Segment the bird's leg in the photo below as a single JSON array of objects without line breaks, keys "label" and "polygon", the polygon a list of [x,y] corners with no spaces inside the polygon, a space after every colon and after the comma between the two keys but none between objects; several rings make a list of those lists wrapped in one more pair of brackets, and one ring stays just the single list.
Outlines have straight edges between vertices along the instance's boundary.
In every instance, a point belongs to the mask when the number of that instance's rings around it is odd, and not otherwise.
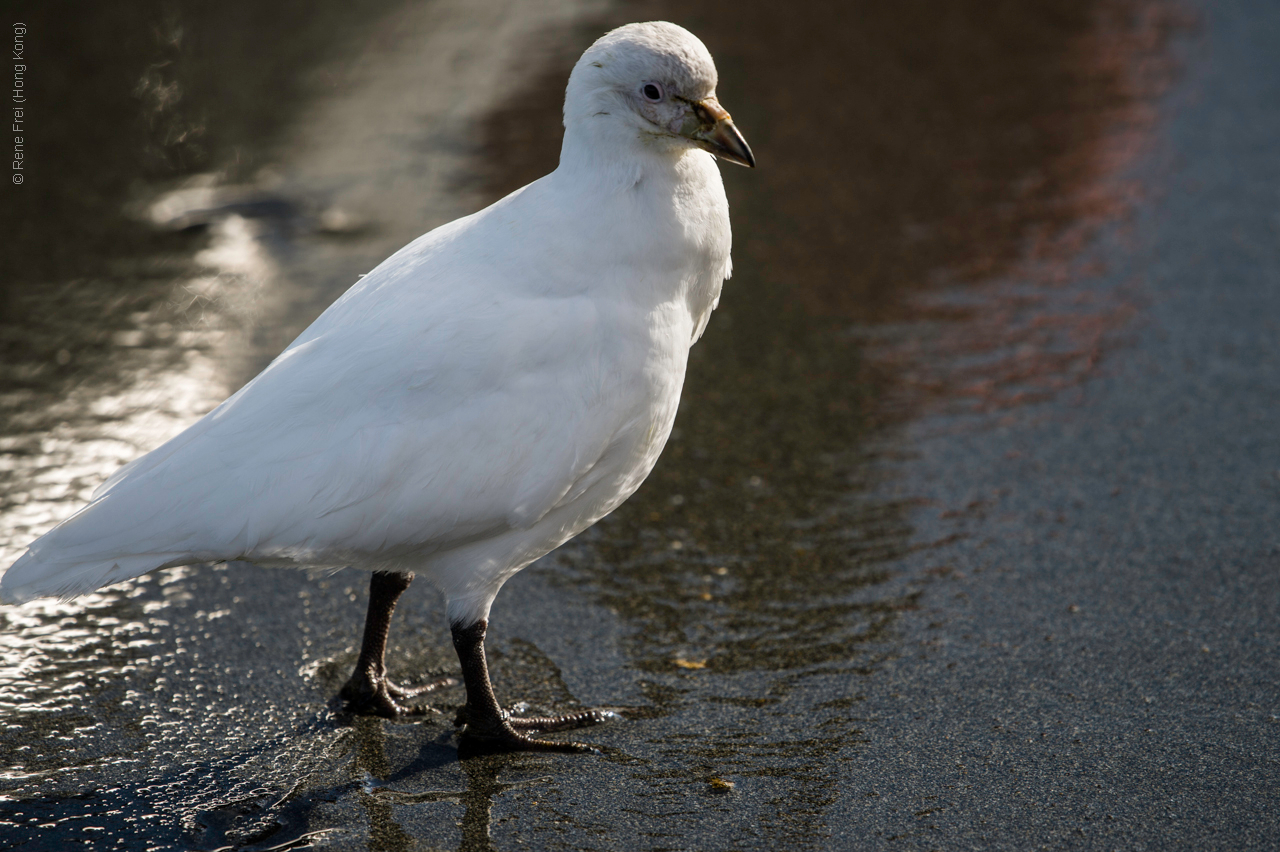
[{"label": "bird's leg", "polygon": [[526,730],[546,732],[564,730],[603,721],[614,714],[593,710],[558,717],[517,719],[501,708],[494,693],[488,673],[484,645],[488,622],[482,619],[468,626],[452,625],[452,634],[454,645],[460,660],[467,697],[467,703],[462,715],[465,720],[464,737],[480,741],[481,745],[504,751],[520,751],[590,752],[598,750],[586,744],[574,742],[559,742],[536,739],[520,732]]},{"label": "bird's leg", "polygon": [[414,705],[403,705],[402,701],[454,683],[453,678],[446,678],[417,688],[402,688],[391,682],[386,673],[385,654],[391,619],[398,599],[412,582],[414,574],[395,572],[374,572],[370,584],[370,598],[360,655],[353,673],[339,693],[349,710],[362,715],[374,715],[393,718],[403,715],[424,713],[428,708]]}]

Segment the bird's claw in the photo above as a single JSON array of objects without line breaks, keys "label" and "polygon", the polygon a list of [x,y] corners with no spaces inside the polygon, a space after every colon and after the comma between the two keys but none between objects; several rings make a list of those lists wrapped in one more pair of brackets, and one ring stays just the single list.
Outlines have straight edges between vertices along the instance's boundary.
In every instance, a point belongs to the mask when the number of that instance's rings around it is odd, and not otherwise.
[{"label": "bird's claw", "polygon": [[470,720],[465,707],[458,712],[458,723],[464,726],[460,736],[469,749],[481,752],[532,751],[572,753],[602,753],[601,749],[586,743],[569,741],[563,742],[539,739],[522,732],[548,733],[590,726],[621,717],[616,711],[595,709],[551,717],[514,717],[504,711],[501,718],[494,720]]},{"label": "bird's claw", "polygon": [[366,672],[356,672],[342,689],[340,695],[347,710],[358,715],[368,715],[394,719],[399,717],[423,715],[439,712],[428,705],[407,703],[410,699],[456,683],[456,679],[446,677],[418,687],[401,687],[385,676],[376,676]]}]

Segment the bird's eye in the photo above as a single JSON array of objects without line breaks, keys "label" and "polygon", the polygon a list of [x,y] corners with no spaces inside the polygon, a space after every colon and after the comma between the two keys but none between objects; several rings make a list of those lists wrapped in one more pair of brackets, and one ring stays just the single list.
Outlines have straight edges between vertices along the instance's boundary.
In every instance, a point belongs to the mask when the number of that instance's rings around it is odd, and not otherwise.
[{"label": "bird's eye", "polygon": [[655,83],[645,83],[642,88],[642,93],[646,99],[652,102],[657,102],[662,100],[663,96],[663,91],[660,85]]}]

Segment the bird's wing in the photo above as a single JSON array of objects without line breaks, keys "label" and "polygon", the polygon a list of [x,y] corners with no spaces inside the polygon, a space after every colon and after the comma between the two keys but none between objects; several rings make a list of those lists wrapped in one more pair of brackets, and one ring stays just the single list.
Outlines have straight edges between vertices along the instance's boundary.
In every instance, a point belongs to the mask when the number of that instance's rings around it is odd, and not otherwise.
[{"label": "bird's wing", "polygon": [[[331,548],[376,552],[390,542],[448,547],[451,542],[531,525],[552,508],[594,464],[629,417],[642,414],[642,406],[617,406],[618,389],[583,381],[592,370],[588,345],[539,346],[531,332],[548,330],[528,305],[523,315],[534,322],[519,331],[496,324],[478,333],[473,322],[452,330],[438,325],[408,355],[390,341],[365,340],[353,351],[350,335],[322,335],[288,351],[252,383],[189,430],[138,463],[48,543],[69,557],[94,553],[187,552],[215,559],[293,549],[305,561],[306,552]],[[576,322],[578,344],[585,324]]]},{"label": "bird's wing", "polygon": [[[3,578],[9,588],[37,570],[34,562],[79,565],[116,561],[109,582],[182,561],[261,557],[315,564],[328,552],[377,554],[390,546],[434,550],[536,523],[590,473],[618,434],[649,415],[642,389],[621,365],[644,363],[644,335],[627,336],[626,323],[603,315],[599,299],[489,298],[475,280],[456,280],[461,273],[484,275],[483,266],[435,269],[427,282],[421,265],[401,263],[398,274],[383,273],[365,289],[387,288],[376,298],[345,297],[258,377],[188,430],[120,472],[81,511],[32,545],[28,555]],[[64,584],[48,594],[82,590]]]}]

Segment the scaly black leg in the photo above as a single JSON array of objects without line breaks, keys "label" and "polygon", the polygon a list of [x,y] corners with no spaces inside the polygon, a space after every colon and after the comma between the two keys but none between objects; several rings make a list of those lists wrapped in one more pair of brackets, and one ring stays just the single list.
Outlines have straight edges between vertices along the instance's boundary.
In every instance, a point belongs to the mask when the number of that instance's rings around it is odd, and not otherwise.
[{"label": "scaly black leg", "polygon": [[373,715],[391,718],[428,712],[429,708],[400,703],[408,699],[457,682],[450,677],[417,688],[402,688],[391,682],[386,673],[385,654],[391,619],[398,599],[412,582],[414,575],[410,573],[388,572],[374,572],[371,579],[369,604],[360,656],[353,673],[340,693],[350,711],[363,715]]},{"label": "scaly black leg", "polygon": [[506,751],[547,751],[580,753],[598,750],[587,744],[575,742],[559,742],[537,739],[518,732],[524,730],[548,732],[563,730],[604,721],[616,714],[594,710],[556,717],[513,719],[498,703],[490,681],[484,649],[487,621],[482,619],[468,626],[453,625],[452,630],[453,641],[460,660],[467,697],[467,704],[463,711],[465,722],[463,736],[478,741],[481,746]]}]

